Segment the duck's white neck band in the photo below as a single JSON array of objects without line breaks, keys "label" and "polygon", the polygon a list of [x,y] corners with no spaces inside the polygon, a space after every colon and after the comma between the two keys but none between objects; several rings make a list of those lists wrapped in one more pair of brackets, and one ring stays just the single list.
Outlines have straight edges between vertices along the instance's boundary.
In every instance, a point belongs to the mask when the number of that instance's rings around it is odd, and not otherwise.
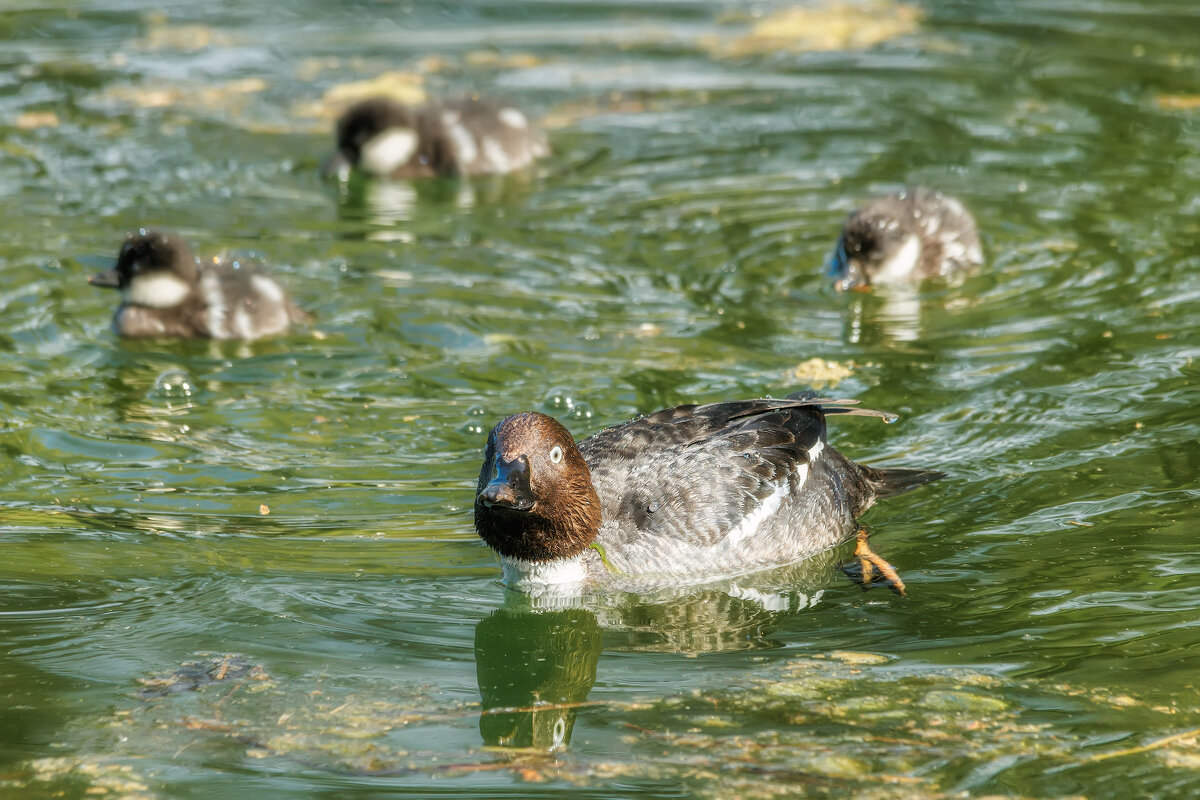
[{"label": "duck's white neck band", "polygon": [[586,570],[582,555],[546,562],[534,562],[517,559],[501,555],[499,558],[502,570],[504,583],[511,588],[521,591],[536,593],[543,591],[567,591],[582,584],[586,578]]},{"label": "duck's white neck band", "polygon": [[359,165],[364,172],[379,177],[386,177],[399,168],[407,164],[418,149],[419,142],[417,132],[408,128],[390,128],[375,136],[361,147]]},{"label": "duck's white neck band", "polygon": [[170,308],[182,302],[192,290],[190,286],[170,272],[160,272],[156,274],[140,275],[134,278],[123,292],[125,301],[131,304],[155,308]]},{"label": "duck's white neck band", "polygon": [[878,269],[872,277],[872,282],[880,284],[887,284],[907,281],[916,269],[920,260],[921,252],[921,243],[919,237],[914,234],[910,234],[903,243],[891,256],[880,264]]}]

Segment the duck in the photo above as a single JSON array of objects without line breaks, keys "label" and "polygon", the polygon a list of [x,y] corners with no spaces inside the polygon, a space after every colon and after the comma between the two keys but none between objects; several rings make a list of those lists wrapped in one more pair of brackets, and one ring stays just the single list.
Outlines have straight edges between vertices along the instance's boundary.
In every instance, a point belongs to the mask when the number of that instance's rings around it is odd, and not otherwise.
[{"label": "duck", "polygon": [[848,217],[826,266],[827,272],[838,290],[868,290],[873,286],[913,284],[928,278],[939,277],[947,278],[980,266],[984,259],[975,220],[960,201],[937,191],[919,187],[895,194],[872,199]]},{"label": "duck", "polygon": [[519,109],[483,99],[471,99],[412,107],[386,97],[375,97],[360,101],[345,110],[336,124],[336,151],[322,166],[322,174],[346,180],[354,170],[372,178],[463,177],[504,174],[523,169],[550,152],[545,138]]},{"label": "duck", "polygon": [[278,282],[254,266],[235,260],[216,259],[201,263],[184,240],[174,233],[143,228],[127,235],[113,268],[88,278],[92,286],[120,290],[123,300],[113,316],[113,329],[124,338],[189,338],[231,340],[251,340],[287,332],[293,324],[308,322],[312,318],[296,306]]},{"label": "duck", "polygon": [[832,400],[801,391],[784,399],[769,398],[673,407],[611,427],[577,443],[564,425],[546,414],[531,410],[503,418],[489,433],[475,493],[474,523],[477,534],[499,557],[504,585],[528,593],[574,591],[623,583],[683,584],[750,572],[800,561],[855,537],[864,572],[893,576],[895,570],[868,546],[855,520],[878,499],[893,496],[945,477],[936,470],[870,467],[849,460],[826,442],[826,417],[843,414],[895,420],[894,414],[860,408],[854,399]]}]

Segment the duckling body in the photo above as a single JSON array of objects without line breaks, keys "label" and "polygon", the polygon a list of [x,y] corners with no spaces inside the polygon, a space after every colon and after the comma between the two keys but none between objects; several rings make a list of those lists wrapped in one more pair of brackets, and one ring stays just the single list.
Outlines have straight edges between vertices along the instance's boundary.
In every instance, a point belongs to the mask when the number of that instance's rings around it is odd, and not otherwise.
[{"label": "duckling body", "polygon": [[869,287],[875,285],[901,285],[935,277],[949,277],[983,264],[983,253],[974,219],[961,202],[942,193],[918,187],[898,194],[873,199],[849,216],[826,267],[839,290]]},{"label": "duckling body", "polygon": [[416,107],[407,106],[387,98],[374,98],[359,102],[345,111],[336,125],[337,150],[323,168],[325,173],[346,178],[354,169],[369,177],[398,179],[449,176],[474,176],[507,173],[523,169],[550,152],[545,139],[533,126],[524,113],[513,107],[475,99]]},{"label": "duckling body", "polygon": [[115,268],[91,277],[89,282],[96,287],[119,289],[123,298],[113,317],[113,326],[118,335],[129,338],[197,338],[250,340],[286,332],[293,324],[309,320],[308,315],[294,305],[277,281],[251,265],[224,260],[201,263],[183,240],[171,233],[143,230],[129,236],[119,252]]}]

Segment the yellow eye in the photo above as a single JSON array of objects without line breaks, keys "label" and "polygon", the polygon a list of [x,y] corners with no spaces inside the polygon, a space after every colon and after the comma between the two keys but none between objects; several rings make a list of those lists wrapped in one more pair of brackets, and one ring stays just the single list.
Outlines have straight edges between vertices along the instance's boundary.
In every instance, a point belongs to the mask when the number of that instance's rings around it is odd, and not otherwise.
[{"label": "yellow eye", "polygon": [[561,446],[555,445],[550,452],[549,456],[552,463],[557,464],[561,462],[563,457],[563,452]]}]

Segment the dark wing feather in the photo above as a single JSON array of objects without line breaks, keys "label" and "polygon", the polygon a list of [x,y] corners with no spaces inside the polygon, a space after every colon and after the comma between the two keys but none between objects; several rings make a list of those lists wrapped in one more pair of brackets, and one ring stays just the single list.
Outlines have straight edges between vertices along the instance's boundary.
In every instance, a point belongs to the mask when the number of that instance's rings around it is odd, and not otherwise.
[{"label": "dark wing feather", "polygon": [[604,431],[579,444],[603,504],[604,519],[622,521],[620,534],[685,537],[692,541],[715,545],[787,481],[796,481],[796,466],[807,463],[810,450],[825,438],[825,414],[887,415],[853,407],[855,402],[799,397],[683,406],[664,410]]}]

